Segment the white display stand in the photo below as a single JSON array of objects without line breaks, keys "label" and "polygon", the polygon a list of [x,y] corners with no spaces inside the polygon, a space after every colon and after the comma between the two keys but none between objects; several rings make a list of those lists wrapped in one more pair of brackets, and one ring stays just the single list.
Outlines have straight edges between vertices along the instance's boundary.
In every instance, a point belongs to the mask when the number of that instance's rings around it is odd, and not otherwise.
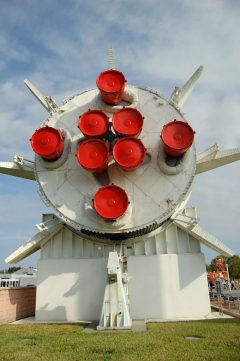
[{"label": "white display stand", "polygon": [[[126,243],[122,246],[125,257],[125,268],[128,284],[129,311],[132,319],[155,320],[200,319],[204,318],[210,313],[210,307],[204,256],[201,252],[199,241],[193,238],[176,226],[171,225],[161,234],[133,243]],[[80,238],[64,227],[41,248],[41,258],[38,263],[38,279],[36,313],[36,319],[40,321],[46,320],[51,321],[83,321],[100,319],[105,287],[108,279],[107,265],[108,253],[117,248],[103,243],[96,243]],[[180,234],[176,239],[176,232]]]}]

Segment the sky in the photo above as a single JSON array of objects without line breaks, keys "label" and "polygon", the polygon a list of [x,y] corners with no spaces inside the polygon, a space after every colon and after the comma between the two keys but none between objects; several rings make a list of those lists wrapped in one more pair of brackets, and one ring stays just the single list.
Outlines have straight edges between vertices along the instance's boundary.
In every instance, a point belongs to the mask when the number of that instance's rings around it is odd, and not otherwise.
[{"label": "sky", "polygon": [[[198,153],[217,142],[221,149],[240,148],[240,33],[239,28],[240,2],[233,0],[204,0],[200,1],[184,0],[127,0],[94,0],[90,1],[72,0],[0,0],[0,161],[11,161],[14,154],[21,155],[28,159],[34,158],[29,142],[31,135],[42,123],[48,114],[27,89],[22,81],[27,77],[43,94],[52,96],[59,105],[70,95],[95,86],[96,75],[108,68],[108,45],[112,45],[116,60],[116,67],[125,74],[129,84],[147,86],[159,92],[165,99],[169,99],[175,85],[182,86],[200,65],[204,65],[204,71],[194,91],[182,108],[186,118],[196,132],[195,142]],[[218,238],[239,255],[240,251],[239,192],[240,162],[236,162],[224,167],[196,176],[189,204],[197,207],[200,225]],[[0,269],[10,267],[3,260],[36,233],[35,223],[41,223],[41,214],[51,211],[45,207],[37,193],[35,182],[0,174]],[[36,266],[39,252],[18,264],[18,266]],[[204,247],[203,251],[208,262],[218,254]]]}]

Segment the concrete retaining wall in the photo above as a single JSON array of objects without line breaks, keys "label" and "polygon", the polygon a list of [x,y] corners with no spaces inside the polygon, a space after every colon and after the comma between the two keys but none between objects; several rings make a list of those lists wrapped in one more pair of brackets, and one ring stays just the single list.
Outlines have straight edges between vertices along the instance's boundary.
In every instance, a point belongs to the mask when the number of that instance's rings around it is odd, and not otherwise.
[{"label": "concrete retaining wall", "polygon": [[36,287],[20,287],[18,288],[0,288],[0,323],[4,323],[16,321],[16,320],[36,315],[35,314],[36,294]]}]

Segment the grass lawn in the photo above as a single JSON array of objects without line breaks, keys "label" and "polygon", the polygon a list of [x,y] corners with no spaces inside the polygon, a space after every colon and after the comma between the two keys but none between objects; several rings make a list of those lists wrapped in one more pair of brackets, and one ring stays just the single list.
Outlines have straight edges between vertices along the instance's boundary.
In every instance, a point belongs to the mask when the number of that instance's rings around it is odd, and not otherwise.
[{"label": "grass lawn", "polygon": [[[225,319],[223,320],[211,320],[190,322],[158,323],[149,323],[147,332],[106,332],[82,333],[84,325],[34,324],[28,325],[0,325],[0,361],[60,361],[65,360],[69,361],[86,360],[122,360],[131,361],[152,360],[183,361],[187,360],[196,361],[210,360],[215,361],[240,361],[240,319]],[[200,340],[187,340],[186,336],[198,336]]]}]

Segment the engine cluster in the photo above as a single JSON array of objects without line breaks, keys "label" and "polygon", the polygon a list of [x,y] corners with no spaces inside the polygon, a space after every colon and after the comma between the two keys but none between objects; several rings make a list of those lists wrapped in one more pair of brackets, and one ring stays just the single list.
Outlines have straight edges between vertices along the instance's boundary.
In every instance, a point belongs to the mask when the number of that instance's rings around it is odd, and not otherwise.
[{"label": "engine cluster", "polygon": [[[64,105],[64,109],[52,115],[44,126],[36,130],[30,140],[32,148],[36,155],[36,178],[39,183],[41,197],[55,208],[60,214],[76,228],[81,229],[80,224],[91,224],[90,228],[100,227],[111,228],[114,221],[116,229],[135,228],[147,224],[152,224],[154,219],[165,219],[186,195],[193,178],[195,167],[195,150],[188,152],[194,140],[194,131],[178,111],[170,104],[146,89],[135,88],[139,99],[136,107],[126,103],[126,80],[124,75],[116,70],[107,70],[98,76],[96,82],[98,90],[94,90],[77,95]],[[105,183],[99,182],[99,176],[107,174]],[[94,218],[94,213],[109,224],[102,224],[98,218]],[[147,204],[149,208],[145,213],[139,208]],[[121,218],[127,215],[128,221],[121,222]],[[154,227],[158,226],[154,220]],[[113,113],[107,110],[114,109]],[[186,157],[186,153],[191,155]],[[101,107],[102,102],[105,106]]]}]

